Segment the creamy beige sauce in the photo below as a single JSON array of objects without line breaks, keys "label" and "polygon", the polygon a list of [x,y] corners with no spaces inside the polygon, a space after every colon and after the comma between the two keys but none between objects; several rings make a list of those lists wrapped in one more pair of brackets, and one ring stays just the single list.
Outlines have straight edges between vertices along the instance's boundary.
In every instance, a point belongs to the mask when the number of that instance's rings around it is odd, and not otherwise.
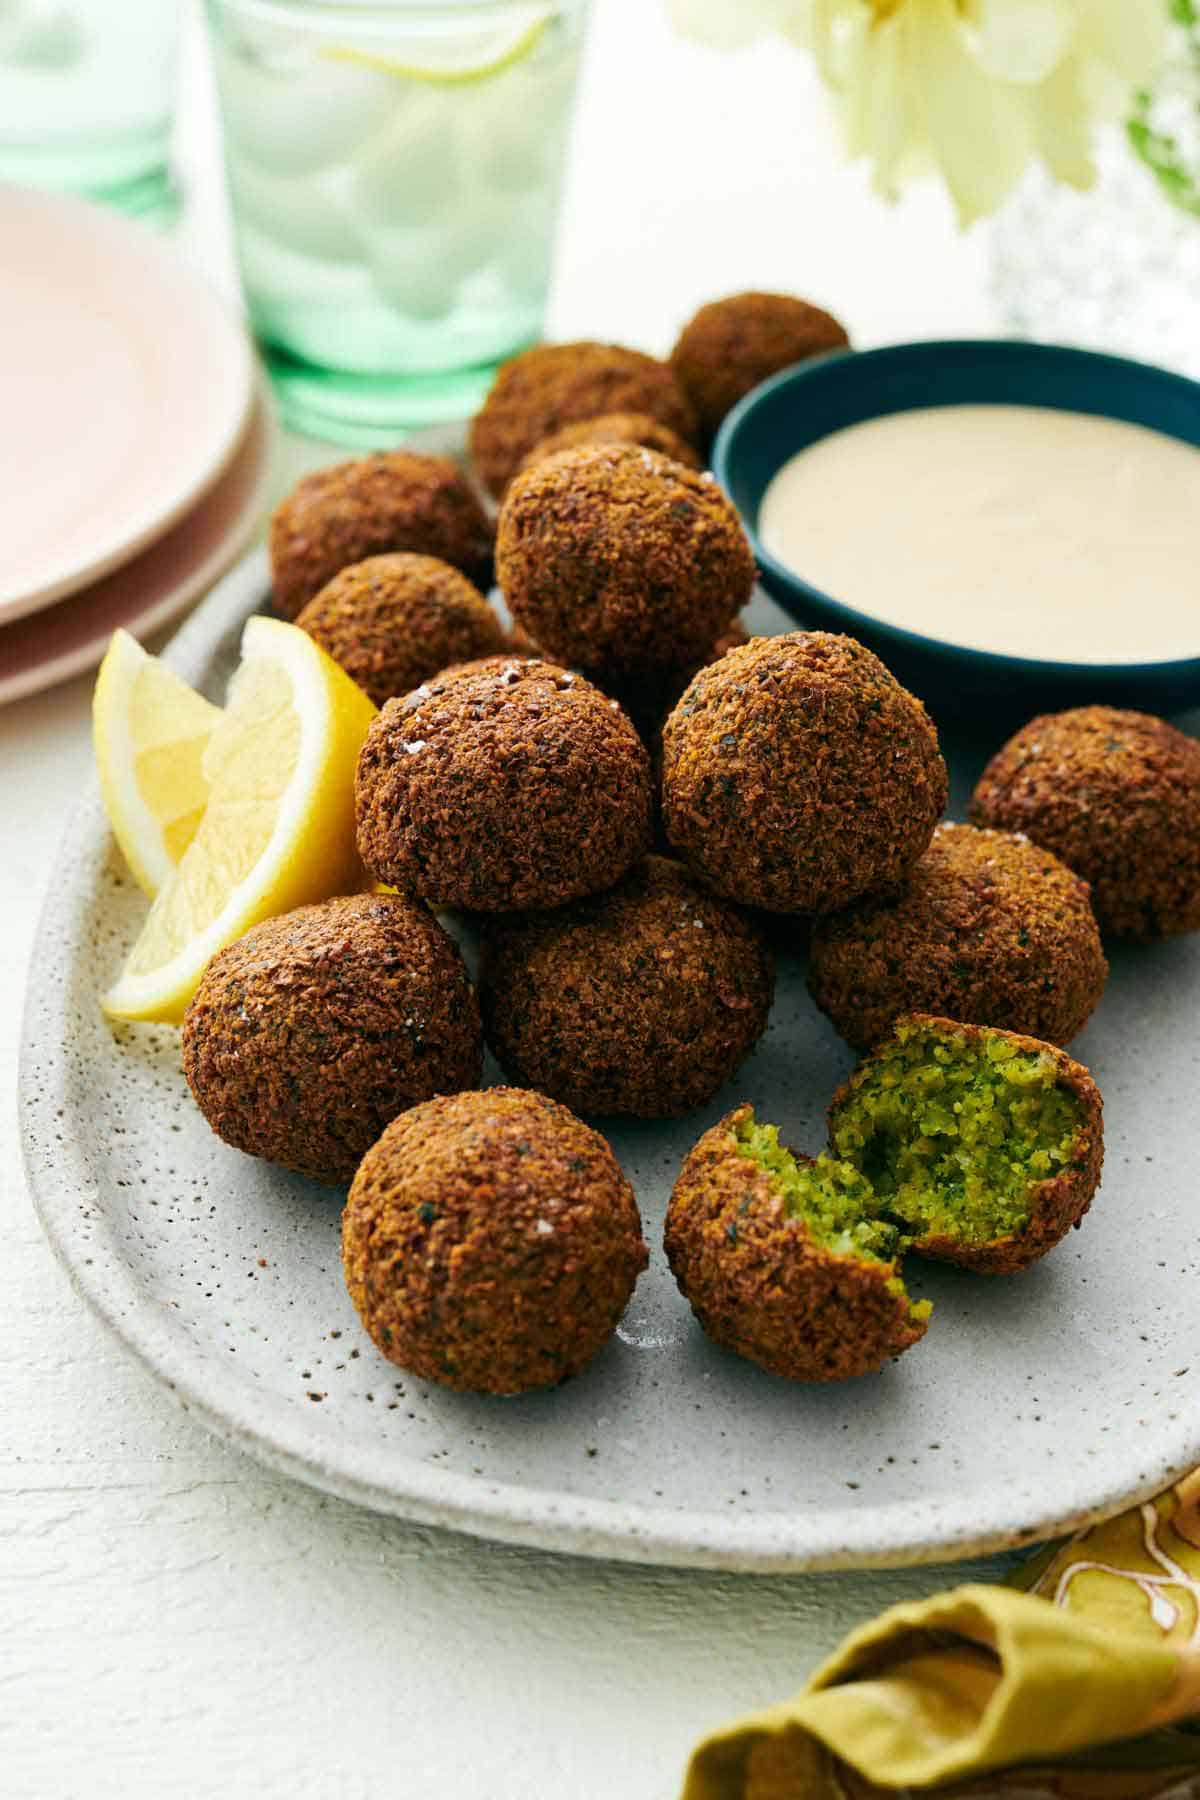
[{"label": "creamy beige sauce", "polygon": [[971,405],[920,409],[884,416],[831,434],[793,457],[771,481],[760,508],[759,535],[768,552],[819,590],[881,621],[974,648],[1025,656],[1088,663],[1149,661],[1200,655],[1200,449],[1146,428],[1090,415],[1036,407]]}]

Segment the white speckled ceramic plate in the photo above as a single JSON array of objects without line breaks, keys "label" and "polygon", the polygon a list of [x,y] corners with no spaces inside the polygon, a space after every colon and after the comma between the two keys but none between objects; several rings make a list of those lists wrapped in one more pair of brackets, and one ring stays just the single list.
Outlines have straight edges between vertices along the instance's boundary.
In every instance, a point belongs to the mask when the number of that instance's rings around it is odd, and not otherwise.
[{"label": "white speckled ceramic plate", "polygon": [[[1103,1515],[1152,1492],[1200,1460],[1200,1237],[1197,1226],[1200,939],[1115,953],[1111,989],[1076,1052],[1091,1065],[1106,1097],[1108,1153],[1103,1187],[1084,1226],[1033,1272],[1006,1281],[911,1264],[911,1285],[937,1308],[927,1340],[878,1376],[835,1387],[802,1388],[769,1377],[708,1344],[673,1285],[659,1245],[664,1204],[684,1150],[730,1105],[748,1096],[802,1148],[821,1145],[824,1105],[852,1059],[805,997],[801,954],[782,951],[778,1000],[766,1039],[729,1088],[683,1124],[620,1124],[611,1139],[637,1189],[653,1254],[618,1335],[584,1376],[556,1391],[508,1401],[430,1389],[384,1362],[361,1331],[339,1275],[337,1196],[222,1146],[192,1106],[179,1067],[177,1034],[165,1029],[109,1027],[96,1004],[138,927],[144,903],[116,860],[94,790],[72,824],[33,955],[21,1082],[28,1174],[46,1230],[82,1293],[135,1353],[211,1428],[275,1467],[377,1509],[499,1538],[627,1559],[755,1570],[828,1568],[941,1560],[1031,1541]],[[176,638],[168,659],[181,674],[219,699],[246,613],[264,602],[267,570],[260,554],[229,575]],[[950,746],[958,809],[985,751]],[[752,617],[757,630],[785,629],[782,616],[760,599]]]}]

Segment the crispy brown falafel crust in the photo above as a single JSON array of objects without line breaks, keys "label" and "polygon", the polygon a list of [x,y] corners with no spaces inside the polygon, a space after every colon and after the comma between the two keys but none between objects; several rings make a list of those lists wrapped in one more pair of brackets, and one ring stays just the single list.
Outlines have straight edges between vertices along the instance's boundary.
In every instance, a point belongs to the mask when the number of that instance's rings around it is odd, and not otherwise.
[{"label": "crispy brown falafel crust", "polygon": [[947,778],[935,731],[921,703],[898,683],[876,656],[852,638],[823,632],[795,632],[778,637],[754,639],[698,672],[669,717],[663,731],[663,814],[668,840],[706,884],[731,899],[769,911],[815,914],[836,910],[863,895],[896,888],[927,847],[947,799]]},{"label": "crispy brown falafel crust", "polygon": [[519,915],[488,924],[484,936],[479,992],[487,1040],[509,1078],[548,1094],[581,1113],[651,1118],[679,1116],[709,1099],[741,1064],[766,1027],[774,989],[773,957],[758,929],[734,908],[704,892],[678,864],[652,856],[613,890],[555,912]]},{"label": "crispy brown falafel crust", "polygon": [[[634,725],[653,758],[661,759],[661,730],[666,717],[699,669],[718,660],[730,650],[749,641],[749,635],[740,620],[735,619],[713,643],[705,655],[680,667],[654,670],[635,675],[613,674],[586,668],[581,671],[590,681],[618,703]],[[506,635],[506,647],[511,654],[526,658],[542,658],[543,652],[521,625],[513,625]]]},{"label": "crispy brown falafel crust", "polygon": [[[1019,1052],[1051,1055],[1056,1063],[1058,1083],[1069,1090],[1079,1102],[1084,1114],[1073,1146],[1070,1164],[1058,1175],[1031,1187],[1029,1218],[1020,1232],[981,1244],[965,1244],[945,1235],[928,1235],[912,1238],[912,1252],[986,1274],[1012,1274],[1026,1269],[1052,1249],[1086,1214],[1099,1184],[1104,1154],[1102,1096],[1088,1069],[1055,1045],[1020,1033],[1001,1031],[915,1013],[908,1022],[943,1032],[949,1042],[961,1044],[987,1037],[1004,1037]],[[872,1058],[866,1058],[835,1093],[828,1114],[832,1135],[840,1106],[870,1075]]]},{"label": "crispy brown falafel crust", "polygon": [[700,668],[718,661],[732,649],[749,642],[749,634],[737,619],[713,641],[706,654],[680,667],[654,670],[636,675],[615,675],[585,669],[585,674],[621,705],[654,757],[661,759],[661,731],[666,718]]},{"label": "crispy brown falafel crust", "polygon": [[349,1293],[369,1334],[384,1356],[421,1377],[455,1389],[508,1394],[555,1385],[582,1370],[614,1331],[648,1256],[634,1194],[605,1141],[561,1106],[538,1094],[500,1087],[433,1100],[399,1116],[362,1160],[343,1215],[343,1266]]},{"label": "crispy brown falafel crust", "polygon": [[814,1001],[846,1041],[861,1051],[879,1043],[902,1013],[928,1013],[1028,1034],[1061,1046],[1081,1031],[1102,996],[1108,971],[1086,885],[1056,857],[1019,836],[943,823],[897,895],[866,900],[817,922],[811,938],[807,982]]},{"label": "crispy brown falafel crust", "polygon": [[675,431],[648,413],[618,412],[573,422],[540,441],[522,459],[516,473],[520,473],[546,457],[562,450],[595,444],[632,444],[653,450],[697,471],[704,466],[696,450]]},{"label": "crispy brown falafel crust", "polygon": [[342,568],[379,554],[401,550],[433,556],[459,569],[480,587],[488,587],[491,573],[492,529],[477,498],[452,459],[398,450],[342,462],[306,475],[274,511],[269,537],[274,605],[279,614],[291,620]]},{"label": "crispy brown falafel crust", "polygon": [[470,452],[479,477],[495,496],[500,497],[528,452],[545,439],[569,424],[612,413],[638,413],[656,418],[689,444],[696,438],[696,420],[668,364],[637,351],[592,341],[533,346],[502,366],[480,412],[470,424]]},{"label": "crispy brown falafel crust", "polygon": [[487,912],[555,906],[614,884],[648,850],[652,828],[650,760],[629,719],[588,681],[544,661],[497,657],[444,672],[403,699],[392,700],[373,720],[360,754],[355,785],[359,853],[375,878],[431,902]]},{"label": "crispy brown falafel crust", "polygon": [[744,395],[768,377],[811,356],[847,347],[850,339],[841,323],[827,312],[800,299],[776,293],[746,292],[707,304],[684,327],[669,358],[677,380],[696,410],[704,443],[711,440],[727,413]]},{"label": "crispy brown falafel crust", "polygon": [[211,959],[185,1017],[182,1038],[184,1072],[194,1097],[214,1131],[230,1145],[327,1183],[348,1183],[363,1153],[395,1115],[432,1095],[478,1084],[483,1061],[478,1005],[457,948],[425,909],[395,895],[362,894],[329,900],[265,921]]},{"label": "crispy brown falafel crust", "polygon": [[1088,706],[1032,719],[990,760],[974,792],[969,815],[975,823],[1021,832],[1050,850],[1090,884],[1092,904],[1103,928],[1118,936],[1147,942],[1200,928],[1200,742],[1153,715],[1103,706]]},{"label": "crispy brown falafel crust", "polygon": [[502,652],[506,635],[497,615],[472,583],[458,570],[436,558],[412,553],[393,553],[373,557],[343,569],[303,608],[296,621],[378,705],[413,688],[445,667]]},{"label": "crispy brown falafel crust", "polygon": [[712,479],[632,444],[592,446],[561,452],[542,461],[512,482],[497,524],[497,578],[515,619],[551,654],[569,663],[617,674],[676,668],[703,657],[751,596],[755,563],[736,512]]},{"label": "crispy brown falafel crust", "polygon": [[687,1157],[673,1190],[666,1217],[664,1244],[675,1279],[709,1338],[776,1375],[803,1381],[833,1381],[873,1372],[924,1336],[925,1324],[912,1317],[906,1293],[888,1287],[898,1274],[898,1263],[861,1256],[837,1256],[814,1242],[804,1219],[788,1217],[779,1187],[768,1171],[740,1153],[734,1133],[739,1124],[753,1117],[753,1107],[741,1105],[703,1135]]}]

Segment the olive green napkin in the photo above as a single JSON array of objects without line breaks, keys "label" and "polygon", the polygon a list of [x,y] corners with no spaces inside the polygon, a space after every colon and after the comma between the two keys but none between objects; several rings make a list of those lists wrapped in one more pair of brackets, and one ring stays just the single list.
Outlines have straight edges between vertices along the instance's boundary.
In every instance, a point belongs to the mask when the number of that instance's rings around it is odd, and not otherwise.
[{"label": "olive green napkin", "polygon": [[968,1585],[890,1611],[853,1634],[795,1698],[734,1723],[703,1740],[692,1756],[681,1800],[854,1800],[919,1790],[1011,1800],[1200,1800],[1200,1475],[1199,1471],[1165,1495],[1042,1554],[1017,1577],[1021,1588]]}]

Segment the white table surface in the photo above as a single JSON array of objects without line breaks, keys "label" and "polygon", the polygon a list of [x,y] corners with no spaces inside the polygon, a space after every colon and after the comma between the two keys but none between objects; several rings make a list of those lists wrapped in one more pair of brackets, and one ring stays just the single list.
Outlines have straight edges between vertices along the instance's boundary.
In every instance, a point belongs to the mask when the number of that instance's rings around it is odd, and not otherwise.
[{"label": "white table surface", "polygon": [[[369,1515],[264,1471],[190,1422],[83,1310],[42,1239],[21,1176],[13,1100],[21,998],[38,907],[87,762],[89,679],[0,712],[0,1074],[7,1097],[0,1119],[0,1394],[0,1792],[6,1800],[238,1800],[549,1800],[671,1800],[688,1746],[706,1727],[791,1691],[848,1628],[884,1606],[995,1565],[877,1575],[770,1579],[631,1569],[502,1548]],[[672,40],[653,0],[597,0],[571,163],[549,334],[608,336],[660,352],[700,301],[745,286],[783,287],[833,306],[861,342],[992,330],[982,236],[959,237],[940,194],[929,191],[889,211],[838,158],[821,97],[801,56],[778,47],[721,57]],[[178,164],[187,199],[179,235],[191,257],[234,290],[203,43],[193,18],[184,44]],[[278,486],[313,450],[287,445]]]}]

